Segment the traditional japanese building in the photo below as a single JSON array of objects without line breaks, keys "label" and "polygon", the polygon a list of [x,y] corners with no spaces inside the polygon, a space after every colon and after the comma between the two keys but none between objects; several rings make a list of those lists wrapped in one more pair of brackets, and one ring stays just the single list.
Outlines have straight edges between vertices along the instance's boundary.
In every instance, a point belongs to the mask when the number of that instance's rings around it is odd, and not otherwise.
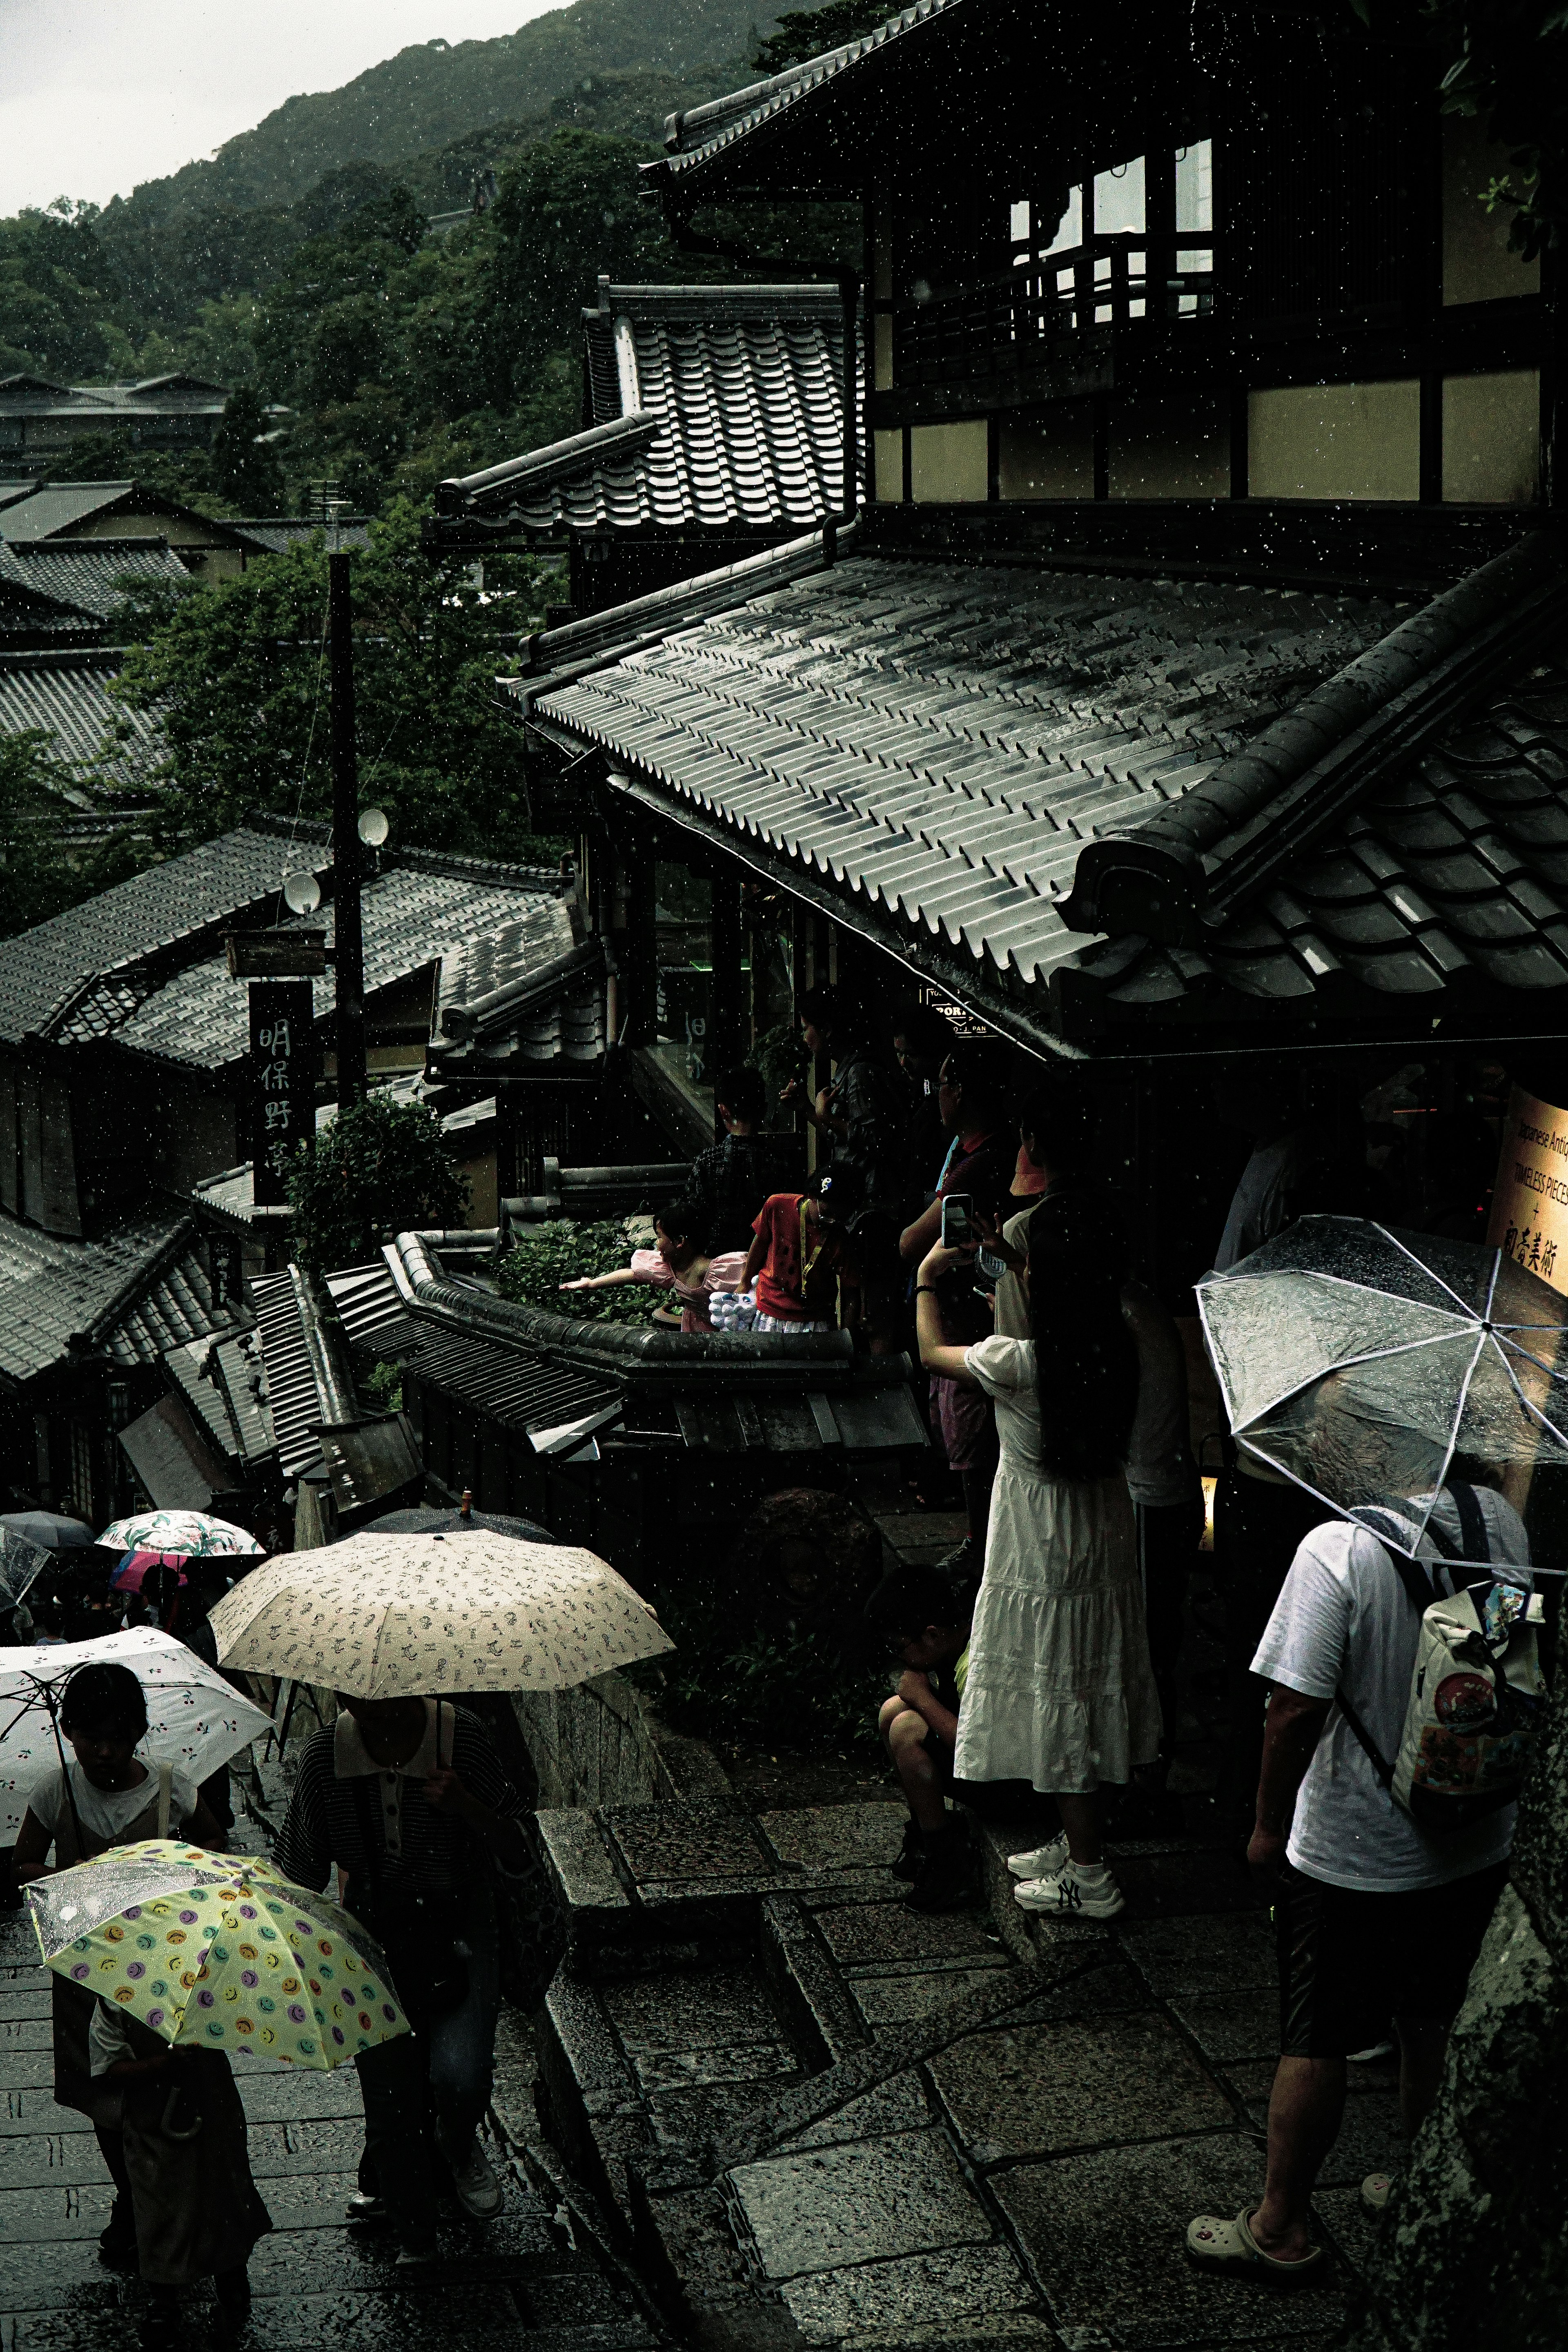
[{"label": "traditional japanese building", "polygon": [[601,277],[596,305],[584,311],[584,431],[566,439],[438,488],[431,538],[446,551],[565,545],[573,608],[589,614],[796,536],[852,504],[856,487],[844,474],[845,429],[859,400],[858,296],[831,284],[616,285]]},{"label": "traditional japanese building", "polygon": [[110,434],[123,436],[132,446],[182,452],[209,446],[229,395],[229,387],[176,372],[136,382],[100,385],[68,385],[22,373],[0,379],[0,462],[52,462],[68,456],[74,442]]},{"label": "traditional japanese building", "polygon": [[501,689],[519,719],[538,822],[577,824],[595,926],[626,961],[618,1002],[639,1090],[684,1137],[710,1108],[711,1067],[776,1027],[803,980],[849,976],[876,1001],[925,986],[1036,1057],[1078,1059],[1104,1095],[1106,1155],[1145,1259],[1178,1289],[1207,1263],[1243,1145],[1215,1134],[1212,1079],[1294,1055],[1321,1119],[1364,1123],[1370,1090],[1408,1157],[1427,1118],[1483,1107],[1533,1040],[1555,1038],[1568,982],[1568,603],[1557,467],[1558,265],[1521,261],[1484,194],[1496,168],[1474,121],[1444,114],[1430,57],[1292,10],[1222,28],[1156,0],[1098,21],[1010,0],[922,0],[861,41],[675,120],[647,181],[681,233],[700,233],[708,206],[832,199],[858,208],[870,338],[862,514],[543,635]]}]

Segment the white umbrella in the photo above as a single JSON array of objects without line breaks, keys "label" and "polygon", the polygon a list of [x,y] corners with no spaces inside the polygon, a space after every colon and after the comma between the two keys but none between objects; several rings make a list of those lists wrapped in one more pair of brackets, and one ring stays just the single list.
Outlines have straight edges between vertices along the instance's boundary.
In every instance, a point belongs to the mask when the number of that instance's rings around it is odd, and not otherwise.
[{"label": "white umbrella", "polygon": [[526,1543],[485,1531],[457,1535],[409,1535],[364,1531],[324,1549],[276,1556],[237,1585],[209,1615],[221,1659],[232,1668],[279,1675],[368,1698],[462,1692],[563,1689],[673,1647],[648,1606],[612,1568],[584,1549]]},{"label": "white umbrella", "polygon": [[77,1667],[92,1663],[117,1663],[131,1669],[143,1687],[150,1729],[136,1751],[145,1763],[175,1765],[199,1783],[269,1728],[269,1718],[182,1643],[154,1628],[139,1628],[79,1643],[0,1648],[0,1846],[15,1843],[33,1782],[61,1759],[53,1720],[65,1685]]}]

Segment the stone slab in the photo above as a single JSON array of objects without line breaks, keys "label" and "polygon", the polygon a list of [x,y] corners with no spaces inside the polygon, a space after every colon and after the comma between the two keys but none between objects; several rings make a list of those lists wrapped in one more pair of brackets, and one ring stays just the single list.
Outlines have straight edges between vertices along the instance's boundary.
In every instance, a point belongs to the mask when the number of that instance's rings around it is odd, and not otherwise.
[{"label": "stone slab", "polygon": [[52,2049],[52,2022],[47,2003],[42,2003],[31,2016],[16,2016],[0,2021],[0,2054]]},{"label": "stone slab", "polygon": [[854,1975],[847,1980],[861,2014],[872,2028],[928,2018],[990,1979],[995,1963],[979,1967],[871,1975]]},{"label": "stone slab", "polygon": [[1260,1912],[1139,1921],[1122,1930],[1121,1947],[1160,1998],[1175,2000],[1274,1988],[1279,1980],[1274,1939],[1268,1919]]},{"label": "stone slab", "polygon": [[833,2145],[889,2132],[923,2127],[931,2119],[926,2095],[919,2075],[912,2068],[896,2075],[875,2089],[849,2100],[841,2109],[803,2130],[786,2144],[789,2149]]},{"label": "stone slab", "polygon": [[[1349,2068],[1348,2096],[1340,2133],[1319,2175],[1321,2189],[1355,2188],[1372,2171],[1395,2172],[1402,2168],[1409,2150],[1400,2116],[1397,2087],[1387,2072]],[[1242,2096],[1248,2115],[1260,2130],[1265,2126],[1274,2065],[1268,2063],[1228,2068],[1226,2076]]]},{"label": "stone slab", "polygon": [[836,1959],[843,1966],[856,1969],[875,1963],[952,1959],[994,1955],[1005,1958],[983,1918],[973,1912],[926,1916],[901,1901],[881,1901],[860,1906],[836,1906],[816,1912],[817,1928]]},{"label": "stone slab", "polygon": [[858,2263],[991,2241],[993,2224],[967,2186],[953,2153],[936,2132],[926,2128],[849,2145],[809,2149],[738,2168],[729,2175],[730,2187],[752,2235],[764,2275],[777,2281]]},{"label": "stone slab", "polygon": [[1213,2063],[1225,2067],[1239,2063],[1276,2058],[1279,2049],[1279,2003],[1277,1990],[1268,1989],[1171,2001],[1172,2010]]},{"label": "stone slab", "polygon": [[1050,2316],[1066,2343],[1116,2352],[1186,2352],[1186,2347],[1294,2343],[1330,2333],[1342,2311],[1342,2270],[1331,2264],[1321,2282],[1282,2294],[1267,2281],[1201,2271],[1185,2254],[1186,2226],[1200,2212],[1233,2216],[1261,2187],[1262,2150],[1238,2131],[1065,2158],[994,2175],[992,2190],[1015,2230],[1031,2271],[1044,2288]]},{"label": "stone slab", "polygon": [[746,1815],[709,1806],[666,1803],[657,1805],[616,1809],[605,1815],[606,1827],[632,1877],[638,1882],[721,1881],[777,1874],[773,1857]]},{"label": "stone slab", "polygon": [[625,1913],[630,1902],[617,1877],[605,1836],[594,1814],[584,1808],[542,1811],[535,1819],[544,1857],[555,1879],[572,1925],[580,1926],[596,1915]]},{"label": "stone slab", "polygon": [[0,2192],[40,2187],[49,2182],[76,2187],[104,2182],[110,2179],[92,2132],[35,2134],[0,2139]]},{"label": "stone slab", "polygon": [[1125,2013],[1103,2023],[1080,2021],[1009,2028],[973,2036],[931,2061],[931,2079],[972,2162],[987,2166],[1026,2156],[1227,2127],[1235,2121],[1229,2103],[1205,2074],[1171,2024],[1156,2012]]},{"label": "stone slab", "polygon": [[648,2093],[733,2084],[774,2084],[800,2071],[793,2053],[780,2040],[751,2040],[731,2043],[709,2043],[687,2051],[627,2044],[627,2053],[640,2088]]},{"label": "stone slab", "polygon": [[827,2346],[870,2333],[900,2344],[916,2342],[936,2324],[947,2332],[963,2323],[1027,2314],[1036,2316],[1039,2335],[1049,2338],[1037,2298],[1010,2251],[999,2244],[963,2247],[820,2273],[789,2281],[782,2296],[807,2346]]},{"label": "stone slab", "polygon": [[879,1868],[892,1863],[900,1851],[909,1816],[902,1803],[861,1803],[804,1808],[762,1814],[758,1822],[784,1865],[809,1871]]},{"label": "stone slab", "polygon": [[1229,1851],[1183,1851],[1114,1856],[1115,1873],[1128,1901],[1128,1925],[1140,1919],[1228,1912],[1256,1914],[1257,1903],[1244,1864]]}]

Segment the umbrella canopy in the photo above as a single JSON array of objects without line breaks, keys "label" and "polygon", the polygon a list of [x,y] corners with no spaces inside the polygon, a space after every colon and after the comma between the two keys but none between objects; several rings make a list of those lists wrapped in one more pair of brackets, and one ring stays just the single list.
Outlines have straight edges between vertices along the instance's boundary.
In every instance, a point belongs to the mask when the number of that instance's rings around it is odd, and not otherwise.
[{"label": "umbrella canopy", "polygon": [[498,1534],[517,1540],[553,1546],[558,1539],[547,1529],[521,1518],[477,1511],[420,1507],[394,1511],[366,1524],[361,1533],[447,1534],[478,1531]]},{"label": "umbrella canopy", "polygon": [[209,1616],[221,1660],[231,1668],[279,1675],[368,1698],[460,1692],[561,1689],[673,1647],[647,1604],[616,1571],[585,1549],[524,1543],[482,1531],[445,1537],[360,1532],[329,1548],[273,1558],[225,1596]]},{"label": "umbrella canopy", "polygon": [[126,1553],[112,1572],[110,1580],[111,1588],[116,1591],[141,1593],[148,1573],[155,1568],[168,1567],[176,1570],[180,1588],[186,1586],[189,1580],[184,1571],[185,1563],[193,1555],[179,1553],[163,1553],[139,1550]]},{"label": "umbrella canopy", "polygon": [[96,1540],[90,1528],[79,1521],[45,1510],[0,1514],[0,1531],[20,1538],[41,1551],[68,1551],[91,1548]]},{"label": "umbrella canopy", "polygon": [[198,1783],[269,1728],[269,1718],[176,1638],[149,1626],[75,1643],[0,1648],[0,1846],[14,1843],[26,1806],[27,1791],[40,1774],[59,1763],[53,1716],[69,1674],[89,1662],[114,1662],[129,1667],[144,1688],[150,1727],[137,1752],[145,1763],[173,1763]]},{"label": "umbrella canopy", "polygon": [[1234,1434],[1251,1452],[1351,1518],[1390,1508],[1413,1523],[1420,1540],[1446,1476],[1481,1469],[1525,1511],[1537,1471],[1568,1469],[1568,1301],[1500,1251],[1340,1217],[1307,1216],[1223,1275],[1209,1275],[1198,1286],[1198,1306]]},{"label": "umbrella canopy", "polygon": [[324,1895],[302,1890],[256,1857],[224,1856],[177,1841],[153,1840],[110,1849],[96,1859],[28,1885],[26,1897],[43,1958],[50,1970],[113,2002],[173,2045],[245,2050],[309,2070],[327,2071],[409,2029],[393,1996],[384,1957],[359,1924]]},{"label": "umbrella canopy", "polygon": [[111,1523],[98,1540],[105,1549],[188,1556],[210,1555],[260,1555],[265,1548],[246,1530],[222,1519],[196,1511],[171,1509],[151,1511]]}]

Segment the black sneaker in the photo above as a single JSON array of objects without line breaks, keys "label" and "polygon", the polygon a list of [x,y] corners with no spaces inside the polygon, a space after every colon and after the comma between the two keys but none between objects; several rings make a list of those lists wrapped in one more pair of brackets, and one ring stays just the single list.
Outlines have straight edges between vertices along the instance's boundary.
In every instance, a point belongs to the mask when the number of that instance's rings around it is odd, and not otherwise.
[{"label": "black sneaker", "polygon": [[138,2259],[136,2232],[133,2213],[122,2208],[123,2201],[118,2195],[112,2203],[109,2221],[98,2238],[100,2260],[110,2267],[135,2267]]},{"label": "black sneaker", "polygon": [[938,1833],[925,1837],[920,1870],[905,1899],[911,1909],[929,1916],[972,1907],[977,1897],[976,1874],[965,1822],[957,1817]]},{"label": "black sneaker", "polygon": [[903,1841],[900,1853],[889,1867],[892,1876],[912,1884],[918,1877],[924,1852],[924,1835],[912,1818],[906,1824]]}]

